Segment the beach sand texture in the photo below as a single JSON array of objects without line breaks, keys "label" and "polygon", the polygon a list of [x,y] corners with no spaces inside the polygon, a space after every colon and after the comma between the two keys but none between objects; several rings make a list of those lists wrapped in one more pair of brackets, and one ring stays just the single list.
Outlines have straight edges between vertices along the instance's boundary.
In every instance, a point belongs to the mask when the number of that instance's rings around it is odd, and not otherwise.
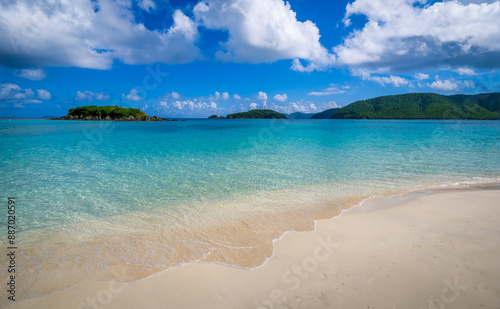
[{"label": "beach sand texture", "polygon": [[398,197],[371,200],[332,219],[318,221],[315,232],[288,233],[275,243],[274,256],[261,268],[250,270],[239,269],[215,264],[190,263],[135,282],[102,281],[85,283],[61,292],[38,298],[28,299],[11,304],[7,308],[263,308],[500,308],[500,205],[500,190],[497,185],[480,189],[421,191]]}]

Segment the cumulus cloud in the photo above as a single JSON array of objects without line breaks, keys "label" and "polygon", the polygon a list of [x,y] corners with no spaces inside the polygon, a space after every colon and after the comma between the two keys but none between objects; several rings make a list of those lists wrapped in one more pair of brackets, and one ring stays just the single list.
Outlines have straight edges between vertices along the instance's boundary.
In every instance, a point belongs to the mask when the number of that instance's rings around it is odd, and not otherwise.
[{"label": "cumulus cloud", "polygon": [[460,74],[458,75],[464,75],[475,76],[476,74],[474,70],[466,67],[461,67],[454,70],[454,71]]},{"label": "cumulus cloud", "polygon": [[267,101],[268,98],[266,93],[261,91],[258,94],[257,98],[258,100]]},{"label": "cumulus cloud", "polygon": [[345,93],[345,90],[342,89],[349,89],[349,86],[342,86],[341,89],[337,85],[333,84],[329,84],[331,85],[327,88],[321,91],[316,91],[308,93],[308,95],[317,96],[331,95],[336,94],[340,94]]},{"label": "cumulus cloud", "polygon": [[417,73],[416,72],[415,77],[417,80],[422,80],[429,79],[429,75],[427,74],[421,73]]},{"label": "cumulus cloud", "polygon": [[458,82],[457,82],[450,80],[437,80],[432,83],[428,86],[435,90],[448,91],[455,91],[459,90]]},{"label": "cumulus cloud", "polygon": [[251,103],[250,105],[250,109],[253,110],[258,108],[258,104],[254,103]]},{"label": "cumulus cloud", "polygon": [[16,76],[27,79],[34,80],[40,80],[44,79],[47,75],[45,71],[41,69],[22,69],[20,70],[16,70],[14,73]]},{"label": "cumulus cloud", "polygon": [[320,36],[319,30],[314,23],[308,20],[303,22],[298,21],[295,13],[291,8],[290,4],[281,0],[230,0],[226,1],[212,0],[198,2],[193,11],[197,21],[208,29],[228,31],[229,35],[228,41],[222,43],[223,49],[216,54],[217,58],[223,61],[246,62],[253,63],[272,62],[287,59],[303,59],[309,64],[305,67],[295,61],[291,69],[302,71],[317,69],[324,69],[334,64],[336,57],[319,43]]},{"label": "cumulus cloud", "polygon": [[237,94],[234,94],[233,98],[236,100],[241,100],[241,96]]},{"label": "cumulus cloud", "polygon": [[180,101],[178,100],[172,103],[172,107],[178,110],[196,111],[197,110],[210,110],[217,109],[217,104],[213,101],[209,103],[199,101],[196,99],[193,100],[184,100]]},{"label": "cumulus cloud", "polygon": [[274,96],[274,99],[281,102],[285,102],[287,99],[287,94],[278,94]]},{"label": "cumulus cloud", "polygon": [[338,58],[339,63],[350,66],[361,66],[365,68],[385,68],[402,71],[425,67],[438,68],[442,66],[458,67],[469,65],[478,68],[500,68],[500,62],[500,28],[497,23],[500,18],[500,1],[479,4],[469,3],[461,3],[456,1],[438,2],[427,5],[418,4],[427,1],[405,0],[357,0],[347,5],[344,23],[347,27],[350,23],[350,17],[354,15],[363,15],[367,17],[368,21],[361,30],[355,30],[345,39],[343,43],[333,48]]},{"label": "cumulus cloud", "polygon": [[49,92],[45,90],[37,90],[40,99],[38,99],[34,99],[34,93],[31,88],[23,89],[18,85],[9,83],[5,83],[0,86],[0,99],[6,102],[14,103],[14,107],[24,107],[28,103],[33,103],[37,104],[42,103],[41,99],[44,99],[50,96]]},{"label": "cumulus cloud", "polygon": [[41,89],[39,89],[38,91],[37,89],[38,98],[42,100],[50,100],[52,96],[51,95],[49,91]]},{"label": "cumulus cloud", "polygon": [[176,100],[180,98],[181,96],[180,94],[174,91],[172,91],[171,95],[174,100]]},{"label": "cumulus cloud", "polygon": [[475,83],[474,82],[470,80],[464,81],[459,81],[452,79],[445,80],[441,80],[440,81],[439,76],[435,76],[436,80],[428,85],[431,88],[438,91],[453,92],[459,91],[460,89],[465,88],[471,88],[475,87]]},{"label": "cumulus cloud", "polygon": [[[110,69],[114,60],[117,59],[127,64],[174,63],[184,63],[200,58],[200,51],[194,44],[199,35],[196,23],[178,9],[173,14],[173,24],[169,29],[151,30],[136,21],[130,1],[114,1],[110,0],[94,1],[38,1],[21,0],[2,5],[0,31],[4,40],[0,47],[4,65],[15,67],[52,66],[76,67],[100,69]],[[149,1],[139,3],[146,5]]]},{"label": "cumulus cloud", "polygon": [[125,95],[124,93],[122,96],[123,97],[130,101],[139,101],[143,99],[140,95],[139,96],[140,91],[134,88],[135,89],[131,89],[129,94]]},{"label": "cumulus cloud", "polygon": [[217,91],[216,90],[214,94],[209,96],[208,99],[209,100],[227,100],[229,97],[229,93],[225,92],[221,93]]},{"label": "cumulus cloud", "polygon": [[81,91],[77,91],[77,96],[76,94],[75,100],[80,101],[93,101],[94,99],[97,100],[104,101],[109,99],[109,95],[104,93],[95,93],[90,91],[86,91],[82,92]]}]

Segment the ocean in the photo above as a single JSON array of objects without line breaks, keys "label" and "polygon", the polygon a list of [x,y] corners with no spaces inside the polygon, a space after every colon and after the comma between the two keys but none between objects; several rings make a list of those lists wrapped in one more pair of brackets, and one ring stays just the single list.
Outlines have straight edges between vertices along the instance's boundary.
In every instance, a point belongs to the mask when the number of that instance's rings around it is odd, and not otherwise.
[{"label": "ocean", "polygon": [[[170,122],[112,122],[5,119],[0,121],[0,185],[4,206],[9,196],[16,199],[16,235],[18,279],[22,298],[48,294],[90,280],[138,280],[167,269],[192,262],[218,263],[243,268],[259,267],[273,255],[273,242],[287,232],[314,230],[315,220],[333,217],[367,199],[404,194],[419,189],[442,188],[500,181],[500,121],[410,120],[189,120]],[[0,229],[7,235],[7,214],[0,222]],[[6,274],[7,256],[2,256],[1,272]],[[7,237],[3,237],[0,246],[7,248]]]}]

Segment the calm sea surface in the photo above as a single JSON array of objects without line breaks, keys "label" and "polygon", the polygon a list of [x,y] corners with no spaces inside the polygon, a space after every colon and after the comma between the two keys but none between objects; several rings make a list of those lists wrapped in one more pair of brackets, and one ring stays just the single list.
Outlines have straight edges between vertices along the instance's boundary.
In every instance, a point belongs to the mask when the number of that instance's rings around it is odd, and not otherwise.
[{"label": "calm sea surface", "polygon": [[[190,261],[218,262],[239,267],[257,267],[273,254],[272,240],[289,230],[313,230],[315,219],[330,217],[368,198],[400,194],[416,189],[500,181],[500,121],[494,121],[278,120],[190,120],[175,122],[106,122],[23,120],[0,120],[0,188],[5,204],[8,196],[15,196],[17,204],[17,239],[21,254],[18,260],[19,276],[24,288],[23,297],[45,294],[88,280],[116,278],[122,280],[140,279],[159,271]],[[6,221],[1,219],[0,228],[6,230]]]}]

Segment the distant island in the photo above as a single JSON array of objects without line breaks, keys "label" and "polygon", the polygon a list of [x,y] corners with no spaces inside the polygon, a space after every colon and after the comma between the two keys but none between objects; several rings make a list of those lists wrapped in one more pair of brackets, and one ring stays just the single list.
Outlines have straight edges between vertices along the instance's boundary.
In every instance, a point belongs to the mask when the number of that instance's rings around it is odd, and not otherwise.
[{"label": "distant island", "polygon": [[336,112],[340,110],[340,108],[332,108],[316,114],[312,115],[311,119],[330,119]]},{"label": "distant island", "polygon": [[251,111],[232,114],[225,116],[210,115],[210,119],[325,119],[458,119],[481,120],[500,120],[500,92],[471,95],[453,95],[447,96],[434,93],[413,93],[397,95],[383,96],[370,99],[357,101],[341,108],[333,108],[315,114],[298,112],[290,114],[284,114],[271,110],[256,109]]},{"label": "distant island", "polygon": [[315,113],[311,113],[295,112],[296,113],[286,114],[285,114],[288,119],[311,119],[312,116],[316,114]]},{"label": "distant island", "polygon": [[97,106],[94,105],[90,106],[83,106],[69,109],[69,110],[67,115],[59,118],[50,118],[53,120],[85,120],[118,121],[179,121],[177,120],[171,120],[155,116],[152,117],[138,109],[130,108],[125,108],[118,106]]},{"label": "distant island", "polygon": [[259,109],[255,109],[247,112],[236,113],[232,114],[228,114],[225,119],[287,119],[287,118],[284,114],[271,110]]},{"label": "distant island", "polygon": [[371,99],[358,101],[341,108],[332,115],[330,119],[459,119],[482,120],[496,120],[500,119],[500,93],[489,93],[473,95],[454,95],[446,96],[433,93],[411,93],[408,94],[384,96]]},{"label": "distant island", "polygon": [[225,119],[225,118],[224,116],[212,115],[207,118],[212,119]]}]

